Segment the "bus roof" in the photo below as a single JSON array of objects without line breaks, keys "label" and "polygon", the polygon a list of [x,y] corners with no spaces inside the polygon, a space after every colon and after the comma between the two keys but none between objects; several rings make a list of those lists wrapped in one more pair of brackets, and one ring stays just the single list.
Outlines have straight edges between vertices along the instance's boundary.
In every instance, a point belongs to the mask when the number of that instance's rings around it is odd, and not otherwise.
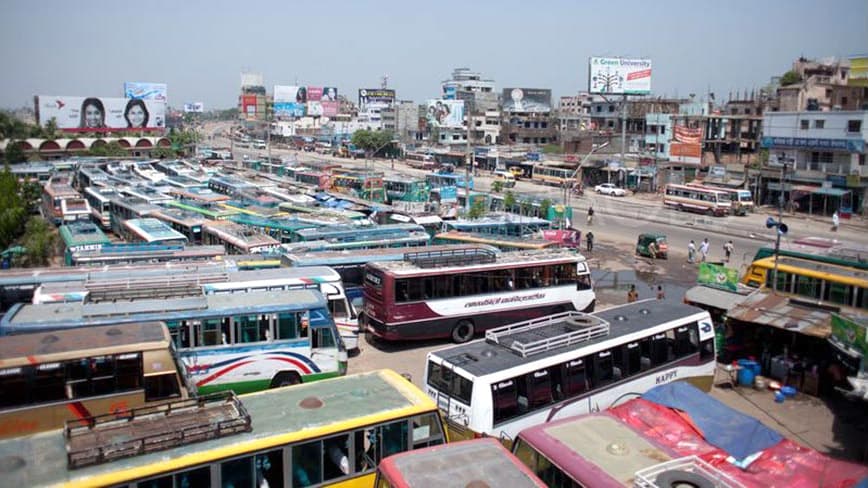
[{"label": "bus roof", "polygon": [[0,320],[0,335],[87,326],[158,320],[180,320],[198,317],[207,317],[219,314],[233,315],[255,313],[270,313],[292,309],[324,308],[327,303],[320,292],[312,290],[291,290],[287,291],[259,291],[240,294],[212,295],[186,298],[137,300],[124,302],[90,303],[79,302],[35,305],[31,304],[19,304],[12,307]]},{"label": "bus roof", "polygon": [[[414,274],[420,271],[430,272],[434,271],[438,274],[450,271],[464,270],[470,267],[483,271],[487,269],[496,269],[506,266],[527,263],[536,263],[543,264],[547,262],[567,261],[585,263],[585,257],[571,250],[556,248],[554,249],[513,251],[494,254],[495,258],[494,262],[460,265],[447,265],[440,267],[421,267],[413,262],[407,261],[396,261],[372,263],[371,266],[400,276]],[[437,252],[444,252],[451,257],[457,254],[449,252],[447,245],[447,250],[434,252],[424,247],[409,252],[417,254],[419,259],[424,259],[426,254],[431,254],[435,259]]]},{"label": "bus roof", "polygon": [[89,222],[77,221],[61,226],[59,232],[64,243],[67,247],[94,244],[106,244],[111,243],[109,239],[96,224]]},{"label": "bus roof", "polygon": [[504,447],[499,441],[493,438],[483,438],[467,441],[440,445],[393,455],[383,460],[378,468],[385,474],[389,474],[390,481],[395,488],[450,486],[476,486],[475,482],[484,482],[478,486],[497,486],[505,488],[546,487],[533,473],[508,451]]},{"label": "bus roof", "polygon": [[16,367],[68,359],[71,352],[86,350],[89,356],[96,356],[141,351],[144,342],[167,347],[171,338],[161,322],[142,322],[134,323],[75,329],[0,337],[0,368]]},{"label": "bus roof", "polygon": [[557,242],[543,239],[507,235],[495,233],[467,232],[455,230],[439,233],[434,236],[435,241],[442,240],[440,241],[459,242],[469,244],[483,244],[509,249],[538,250],[557,247]]},{"label": "bus roof", "polygon": [[228,282],[241,282],[260,281],[278,279],[286,280],[290,279],[314,281],[311,278],[340,280],[340,276],[332,268],[324,266],[312,266],[308,267],[294,267],[239,271],[228,273]]},{"label": "bus roof", "polygon": [[[72,470],[67,469],[67,455],[62,431],[53,431],[0,441],[0,459],[19,459],[24,465],[20,468],[4,474],[5,484],[12,486],[41,486],[71,483],[83,486],[114,485],[117,479],[112,475],[124,470],[132,478],[147,477],[166,470],[178,469],[227,457],[246,451],[257,451],[302,440],[317,438],[330,433],[389,421],[396,418],[437,410],[433,401],[406,380],[392,371],[381,370],[294,386],[290,388],[280,388],[242,396],[241,401],[252,419],[252,431],[238,434],[228,438],[220,438],[113,461],[109,463]],[[314,408],[305,408],[309,403]]]},{"label": "bus roof", "polygon": [[[795,271],[796,268],[816,273],[824,273],[837,275],[855,280],[859,280],[862,282],[861,286],[868,287],[868,270],[860,269],[854,267],[844,266],[808,259],[799,258],[788,256],[778,256],[778,268],[787,271]],[[775,258],[773,256],[754,261],[753,265],[761,265],[770,269],[774,267]]]},{"label": "bus roof", "polygon": [[[664,323],[691,315],[703,313],[701,309],[686,304],[667,302],[651,299],[610,308],[590,315],[608,323],[609,327],[608,333],[576,344],[552,348],[525,358],[508,346],[491,342],[487,339],[481,339],[461,345],[453,346],[431,352],[430,355],[450,363],[477,377],[505,371],[515,367],[556,356],[572,349],[582,348],[599,345],[611,340],[641,331],[651,326]],[[510,339],[524,340],[528,334],[533,334],[532,340],[554,337],[576,329],[567,325],[566,320],[559,320],[548,326],[529,332],[514,334]]]},{"label": "bus roof", "polygon": [[156,218],[143,218],[139,219],[129,219],[124,221],[124,225],[128,227],[131,231],[136,233],[140,237],[148,242],[168,240],[187,240],[185,236],[179,232],[173,229],[166,223]]},{"label": "bus roof", "polygon": [[[412,249],[404,248],[374,248],[370,249],[329,251],[320,251],[301,253],[285,253],[282,257],[282,262],[287,262],[292,266],[313,266],[317,265],[328,266],[356,264],[362,264],[370,262],[393,261],[402,261],[408,252],[416,252]],[[424,251],[457,250],[479,250],[491,252],[497,254],[500,250],[492,246],[477,244],[466,245],[462,244],[453,244],[451,245],[433,245],[424,247]]]}]

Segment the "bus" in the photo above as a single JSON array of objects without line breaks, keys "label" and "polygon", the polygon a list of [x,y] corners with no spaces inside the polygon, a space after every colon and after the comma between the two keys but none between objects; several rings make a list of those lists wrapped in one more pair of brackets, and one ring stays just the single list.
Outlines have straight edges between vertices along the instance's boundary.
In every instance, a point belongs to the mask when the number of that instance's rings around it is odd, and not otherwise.
[{"label": "bus", "polygon": [[498,441],[490,438],[477,439],[452,443],[396,454],[388,457],[379,464],[375,488],[404,488],[450,486],[470,487],[535,488],[548,488],[545,484],[527,467]]},{"label": "bus", "polygon": [[64,264],[70,266],[73,253],[86,250],[98,250],[104,245],[110,244],[110,240],[100,229],[97,225],[90,222],[83,222],[79,221],[60,226],[59,233],[64,245]]},{"label": "bus", "polygon": [[326,241],[331,242],[350,242],[373,241],[413,236],[424,236],[426,243],[430,237],[422,226],[417,224],[385,224],[363,227],[344,225],[337,225],[303,229],[298,230],[294,236],[294,242]]},{"label": "bus", "polygon": [[214,192],[214,191],[208,188],[167,188],[166,193],[181,201],[188,200],[188,201],[209,204],[215,204],[219,202],[230,200],[229,196]]},{"label": "bus", "polygon": [[255,190],[256,186],[248,182],[232,176],[216,176],[209,179],[208,184],[209,189],[222,194],[227,195],[232,198],[238,198],[242,197],[245,191]]},{"label": "bus", "polygon": [[229,217],[241,213],[236,210],[223,208],[217,205],[222,201],[207,202],[200,200],[179,199],[164,203],[164,206],[177,208],[197,213],[208,219],[215,220],[223,220]]},{"label": "bus", "polygon": [[468,180],[464,174],[458,173],[450,173],[446,174],[434,173],[430,173],[426,175],[426,181],[431,189],[454,188],[468,188],[473,191],[474,186],[472,177]]},{"label": "bus", "polygon": [[303,229],[311,229],[319,226],[311,223],[303,222],[294,218],[272,218],[260,217],[244,214],[239,214],[227,218],[231,221],[255,232],[267,235],[282,243],[287,243],[292,242],[296,232]]},{"label": "bus", "polygon": [[203,243],[202,232],[202,227],[208,220],[198,213],[180,208],[172,207],[163,207],[152,214],[153,217],[167,224],[174,230],[178,232],[184,236],[189,244],[200,245]]},{"label": "bus", "polygon": [[123,222],[121,235],[127,242],[134,243],[156,244],[169,246],[176,245],[183,246],[187,244],[187,239],[185,235],[175,230],[165,222],[161,221],[156,218],[143,218],[141,219],[128,219]]},{"label": "bus", "polygon": [[279,218],[287,215],[286,212],[278,208],[278,199],[268,198],[273,201],[268,202],[268,206],[257,205],[248,201],[231,200],[219,203],[218,206],[228,210],[234,211],[238,214],[242,214],[264,218]]},{"label": "bus", "polygon": [[868,271],[852,267],[837,265],[814,260],[781,255],[777,259],[777,279],[775,283],[775,256],[768,257],[753,261],[749,266],[742,279],[742,283],[750,287],[771,289],[818,303],[835,306],[850,307],[854,309],[868,310]]},{"label": "bus", "polygon": [[[4,483],[13,486],[81,486],[273,487],[335,486],[340,487],[373,486],[377,466],[383,458],[405,451],[420,449],[445,443],[447,438],[435,405],[420,390],[396,373],[382,370],[248,395],[230,402],[224,397],[183,401],[173,408],[171,403],[160,412],[146,411],[114,423],[96,418],[87,426],[0,441],[0,458],[20,460],[21,465],[4,474]],[[154,452],[132,448],[146,438],[165,438],[167,442]],[[83,451],[66,449],[68,444],[86,447]],[[112,462],[93,463],[105,453],[103,461],[123,457]],[[39,453],[32,458],[21,453]],[[212,408],[199,408],[207,402]]]},{"label": "bus", "polygon": [[571,187],[578,181],[575,176],[576,172],[576,164],[571,162],[571,166],[565,166],[549,163],[547,164],[540,164],[533,166],[533,170],[531,178],[533,182],[556,186],[562,188],[567,187]]},{"label": "bus", "polygon": [[478,332],[517,321],[530,319],[553,313],[575,310],[593,311],[595,300],[589,267],[584,257],[571,251],[560,249],[514,252],[497,254],[492,252],[442,249],[437,251],[420,251],[407,253],[403,262],[369,263],[365,270],[364,296],[366,329],[379,338],[390,340],[434,338],[449,338],[458,343],[469,341]]},{"label": "bus", "polygon": [[462,218],[444,221],[443,227],[445,231],[456,231],[482,234],[501,235],[521,237],[525,237],[551,228],[551,221],[540,218],[510,214],[496,214],[474,219],[466,219]]},{"label": "bus", "polygon": [[110,209],[110,225],[112,233],[118,236],[123,236],[125,231],[124,222],[131,219],[141,219],[150,217],[161,208],[138,197],[126,196],[120,194],[110,197],[109,207]]},{"label": "bus", "polygon": [[90,206],[92,219],[104,230],[109,230],[111,227],[111,221],[110,202],[111,198],[119,196],[118,190],[108,187],[99,187],[91,186],[84,189],[84,197],[88,202]]},{"label": "bus", "polygon": [[173,197],[163,192],[162,189],[158,189],[149,185],[136,185],[138,186],[124,187],[120,189],[120,193],[128,197],[131,197],[142,200],[155,205],[167,202],[173,200]]},{"label": "bus", "polygon": [[231,389],[239,394],[346,374],[347,354],[328,309],[327,301],[316,290],[291,290],[287,291],[263,291],[234,294],[162,299],[149,299],[120,302],[84,303],[79,302],[38,305],[20,304],[13,306],[0,321],[0,335],[6,335],[137,322],[161,321],[167,324],[174,344],[200,394]]},{"label": "bus", "polygon": [[249,230],[243,226],[230,221],[214,221],[203,224],[203,242],[207,245],[223,245],[227,254],[245,254],[268,253],[276,252],[279,248],[280,242],[270,236]]},{"label": "bus", "polygon": [[[787,256],[855,268],[862,270],[868,270],[868,245],[850,242],[843,242],[835,239],[820,237],[806,237],[790,240],[782,241],[778,252],[778,256]],[[758,249],[752,261],[754,261],[773,256],[775,252],[773,247],[764,246]]]},{"label": "bus", "polygon": [[361,172],[340,172],[332,175],[330,181],[332,191],[346,194],[377,203],[384,203],[386,200],[386,191],[384,185],[382,172],[368,174]]},{"label": "bus", "polygon": [[428,170],[434,170],[440,167],[440,164],[436,162],[433,156],[429,154],[411,152],[407,152],[404,157],[409,167],[417,169]]},{"label": "bus", "polygon": [[88,267],[112,265],[197,262],[208,261],[225,256],[224,246],[207,245],[191,246],[155,244],[130,243],[104,245],[99,249],[79,250],[70,254],[70,266],[90,266]]},{"label": "bus", "polygon": [[[67,217],[64,213],[63,204],[68,200],[72,200],[76,202],[82,201],[82,197],[71,185],[68,177],[60,176],[53,176],[43,185],[41,211],[44,218],[59,226],[64,222],[69,221],[78,220],[79,213],[71,214]],[[82,205],[75,203],[69,210],[81,210],[76,207],[82,207]],[[87,214],[86,218],[90,219],[90,208],[87,204]],[[85,206],[88,202],[84,201]]]},{"label": "bus", "polygon": [[709,312],[684,304],[651,299],[615,307],[592,314],[565,312],[489,330],[485,338],[466,344],[428,352],[425,380],[426,391],[444,412],[452,435],[462,437],[479,434],[502,438],[511,442],[523,429],[559,418],[608,409],[630,393],[642,393],[659,384],[685,379],[706,392],[710,390],[716,365],[714,350],[714,331]]},{"label": "bus", "polygon": [[302,268],[286,268],[253,270],[227,273],[226,280],[202,284],[202,289],[205,294],[243,293],[260,290],[316,289],[326,298],[329,310],[347,350],[357,350],[359,333],[358,318],[353,306],[348,300],[339,274],[333,269],[321,265]]},{"label": "bus", "polygon": [[681,211],[689,211],[716,216],[726,216],[731,210],[730,194],[726,191],[705,187],[687,185],[667,184],[663,198],[663,205]]},{"label": "bus", "polygon": [[389,203],[397,201],[410,202],[420,202],[424,203],[430,201],[430,190],[427,182],[423,179],[410,176],[405,176],[397,175],[384,177],[384,185],[387,199]]},{"label": "bus", "polygon": [[522,237],[453,231],[439,233],[434,236],[433,243],[442,245],[457,244],[463,244],[468,245],[473,244],[491,246],[503,251],[532,250],[541,250],[558,247],[558,242],[535,237]]},{"label": "bus", "polygon": [[119,414],[139,406],[174,398],[186,398],[192,396],[185,369],[181,368],[168,331],[163,324],[156,322],[143,322],[0,337],[0,409],[0,439],[61,428],[67,420],[81,420],[86,416],[112,413]]}]

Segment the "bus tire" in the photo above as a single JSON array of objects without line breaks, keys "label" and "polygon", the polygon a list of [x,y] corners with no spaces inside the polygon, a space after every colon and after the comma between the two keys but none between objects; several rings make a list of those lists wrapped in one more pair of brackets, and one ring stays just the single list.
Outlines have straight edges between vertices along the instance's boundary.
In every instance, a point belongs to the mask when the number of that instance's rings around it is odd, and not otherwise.
[{"label": "bus tire", "polygon": [[655,480],[655,485],[664,488],[688,487],[691,488],[714,488],[715,483],[698,473],[679,470],[669,470],[658,475]]},{"label": "bus tire", "polygon": [[464,343],[472,339],[475,333],[475,329],[472,321],[466,320],[460,320],[453,329],[451,335],[453,341],[459,344]]},{"label": "bus tire", "polygon": [[290,386],[299,384],[302,382],[300,377],[298,373],[294,371],[290,371],[288,372],[281,372],[276,375],[272,381],[270,388],[277,388],[286,386]]}]

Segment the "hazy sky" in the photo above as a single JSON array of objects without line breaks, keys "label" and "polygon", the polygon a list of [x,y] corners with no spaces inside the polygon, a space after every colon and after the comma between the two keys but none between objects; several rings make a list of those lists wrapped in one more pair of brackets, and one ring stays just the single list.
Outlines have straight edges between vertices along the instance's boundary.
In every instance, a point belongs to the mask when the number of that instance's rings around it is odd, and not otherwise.
[{"label": "hazy sky", "polygon": [[167,82],[170,106],[201,100],[208,109],[236,106],[241,70],[262,73],[269,94],[274,84],[333,85],[355,102],[358,88],[378,86],[384,74],[401,99],[419,101],[435,97],[455,67],[469,67],[496,81],[497,90],[507,87],[551,88],[556,97],[587,89],[587,65],[589,56],[647,57],[652,59],[654,95],[704,95],[710,87],[722,101],[730,91],[755,88],[787,70],[796,57],[843,57],[868,51],[868,0],[596,1],[426,1],[203,1],[76,1],[6,0],[0,2],[0,51],[3,65],[0,77],[0,107],[32,106],[32,95],[121,96],[124,81]]}]

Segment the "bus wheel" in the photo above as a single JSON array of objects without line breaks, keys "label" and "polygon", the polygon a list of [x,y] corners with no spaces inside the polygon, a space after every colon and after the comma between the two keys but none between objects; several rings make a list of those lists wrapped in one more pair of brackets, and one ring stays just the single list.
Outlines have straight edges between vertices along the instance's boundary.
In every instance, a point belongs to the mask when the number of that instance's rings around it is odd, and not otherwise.
[{"label": "bus wheel", "polygon": [[453,328],[451,336],[453,341],[460,344],[468,341],[473,338],[475,331],[473,323],[468,320],[462,320],[457,323],[457,325]]},{"label": "bus wheel", "polygon": [[275,388],[294,385],[301,383],[301,378],[297,372],[291,371],[293,372],[284,372],[278,373],[272,381],[270,388]]}]

